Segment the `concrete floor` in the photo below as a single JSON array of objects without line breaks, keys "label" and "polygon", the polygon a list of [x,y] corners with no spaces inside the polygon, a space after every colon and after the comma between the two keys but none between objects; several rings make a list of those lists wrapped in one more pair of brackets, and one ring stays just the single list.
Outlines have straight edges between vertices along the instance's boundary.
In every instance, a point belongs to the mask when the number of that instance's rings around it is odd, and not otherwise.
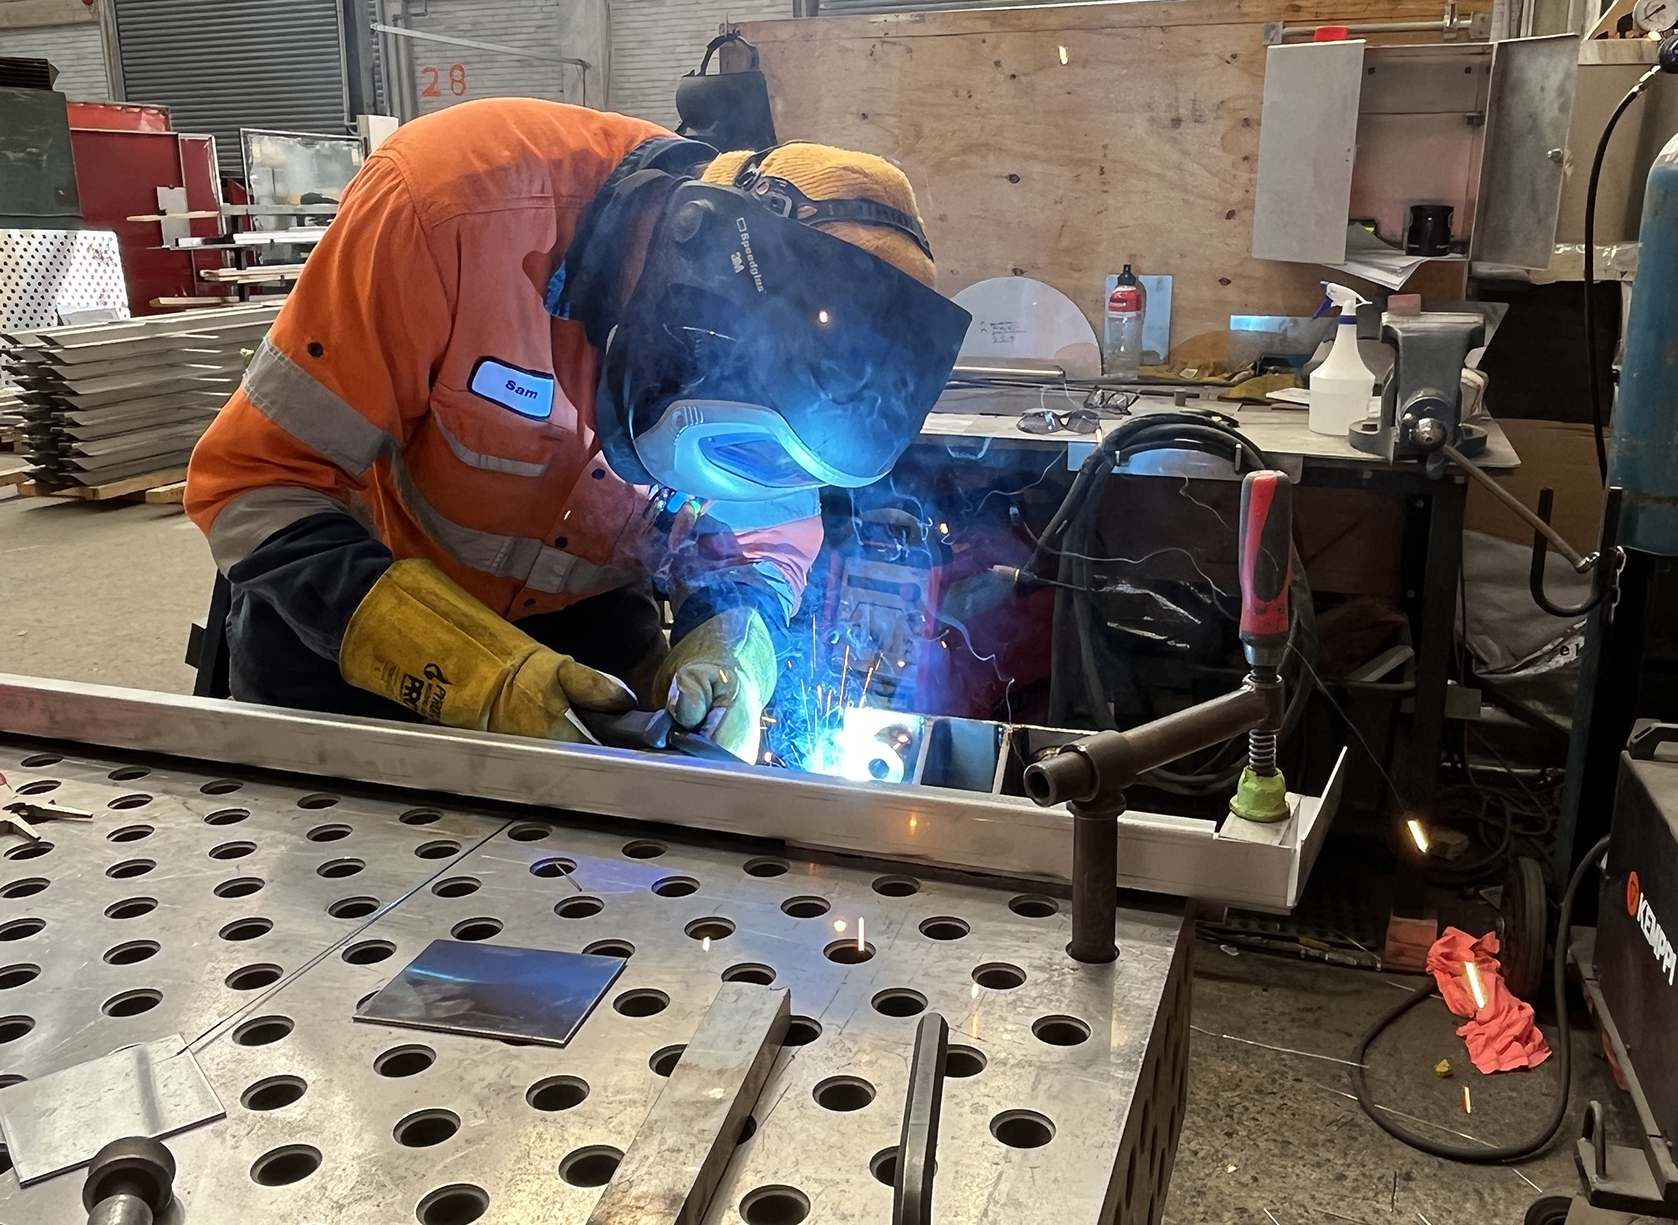
[{"label": "concrete floor", "polygon": [[[1343,1060],[1357,1035],[1419,979],[1332,967],[1248,952],[1233,956],[1204,941],[1197,946],[1189,1104],[1165,1215],[1170,1222],[1290,1225],[1351,1221],[1374,1225],[1486,1225],[1517,1222],[1539,1191],[1571,1193],[1576,1185],[1571,1146],[1586,1101],[1598,1097],[1609,1107],[1609,1133],[1624,1143],[1632,1139],[1629,1105],[1613,1085],[1593,1031],[1581,1016],[1574,1034],[1574,1100],[1559,1143],[1520,1170],[1456,1165],[1409,1150],[1374,1127],[1351,1098]],[[189,624],[206,609],[214,571],[203,539],[178,508],[19,498],[0,490],[0,670],[178,692],[190,691],[192,676],[182,659]],[[1533,1072],[1484,1077],[1474,1073],[1442,1003],[1427,1003],[1408,1017],[1372,1051],[1370,1081],[1377,1101],[1438,1125],[1419,1129],[1454,1141],[1467,1136],[1502,1144],[1530,1131],[1548,1114],[1555,1078],[1553,1063]],[[1441,1081],[1431,1069],[1440,1058],[1449,1058],[1458,1076]],[[1475,1114],[1462,1113],[1461,1084],[1472,1090]]]}]

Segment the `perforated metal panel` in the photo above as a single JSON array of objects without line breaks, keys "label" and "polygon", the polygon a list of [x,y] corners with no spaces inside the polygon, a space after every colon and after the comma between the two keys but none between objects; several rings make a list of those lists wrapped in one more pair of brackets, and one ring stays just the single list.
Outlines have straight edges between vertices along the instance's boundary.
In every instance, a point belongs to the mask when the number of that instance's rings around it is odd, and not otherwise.
[{"label": "perforated metal panel", "polygon": [[337,134],[349,130],[339,0],[213,0],[114,0],[124,98],[132,102],[169,105],[175,131],[214,133],[223,176],[241,174],[239,128],[248,127]]},{"label": "perforated metal panel", "polygon": [[[0,834],[0,1085],[178,1033],[195,1053],[228,1116],[171,1137],[183,1225],[581,1224],[628,1147],[723,979],[789,987],[795,1023],[705,1217],[706,1225],[890,1220],[890,1182],[917,1014],[936,1008],[952,1026],[934,1205],[940,1221],[991,1225],[1159,1223],[1184,1104],[1191,931],[1180,912],[1120,911],[1118,964],[1084,967],[1066,958],[1066,903],[1003,885],[785,858],[764,847],[692,844],[620,833],[550,812],[487,814],[390,795],[37,751],[0,742],[0,770],[35,804],[51,800],[96,813],[92,823],[40,821],[43,844]],[[448,938],[629,956],[628,966],[565,1049],[356,1023],[354,1010],[432,940]],[[0,1225],[82,1225],[78,1171],[21,1188],[9,1167],[0,1173]]]}]

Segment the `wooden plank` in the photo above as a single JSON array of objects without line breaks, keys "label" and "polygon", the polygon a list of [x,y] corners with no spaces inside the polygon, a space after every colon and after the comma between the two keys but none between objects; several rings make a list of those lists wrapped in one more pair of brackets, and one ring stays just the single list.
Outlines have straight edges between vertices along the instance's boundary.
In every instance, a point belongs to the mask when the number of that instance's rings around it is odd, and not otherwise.
[{"label": "wooden plank", "polygon": [[289,264],[243,269],[234,268],[204,269],[200,271],[200,278],[209,282],[221,284],[254,284],[294,280],[299,276],[303,268],[303,264]]},{"label": "wooden plank", "polygon": [[108,500],[141,493],[186,481],[187,468],[177,467],[94,486],[75,485],[41,490],[45,495],[92,501]]},{"label": "wooden plank", "polygon": [[[1138,2],[748,22],[740,28],[760,49],[781,140],[814,140],[885,155],[903,168],[914,185],[946,294],[992,276],[1027,275],[1050,283],[1076,302],[1100,334],[1104,277],[1129,262],[1139,272],[1173,275],[1172,348],[1178,357],[1221,357],[1227,350],[1227,318],[1232,313],[1308,315],[1320,304],[1323,266],[1255,260],[1250,253],[1264,66],[1263,25],[1439,19],[1435,0],[1142,0]],[[1428,288],[1461,285],[1459,267]],[[1463,12],[1489,10],[1489,2],[1472,0]]]},{"label": "wooden plank", "polygon": [[147,489],[144,494],[144,501],[150,504],[183,504],[186,481],[180,481],[155,488]]}]

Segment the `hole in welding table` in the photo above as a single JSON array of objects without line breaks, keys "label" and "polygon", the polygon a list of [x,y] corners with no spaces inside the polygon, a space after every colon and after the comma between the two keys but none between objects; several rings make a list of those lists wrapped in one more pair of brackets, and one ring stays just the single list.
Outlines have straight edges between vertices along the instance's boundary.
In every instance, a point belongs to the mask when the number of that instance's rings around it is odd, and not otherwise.
[{"label": "hole in welding table", "polygon": [[976,967],[972,973],[972,978],[978,985],[989,989],[1004,990],[1016,988],[1024,984],[1027,976],[1024,970],[1019,967],[1006,963],[989,963]]},{"label": "hole in welding table", "polygon": [[1020,895],[1011,899],[1009,903],[1010,910],[1021,917],[1034,918],[1042,918],[1051,917],[1059,912],[1059,904],[1055,899],[1042,895]]},{"label": "hole in welding table", "polygon": [[873,881],[872,888],[878,894],[889,897],[905,897],[919,892],[921,885],[917,879],[906,876],[882,876]]},{"label": "hole in welding table", "polygon": [[106,916],[115,919],[128,919],[142,916],[156,909],[158,903],[156,899],[148,897],[138,897],[123,900],[113,904],[105,910]]},{"label": "hole in welding table", "polygon": [[13,1162],[8,1149],[5,1145],[0,1144],[0,1174],[8,1172],[13,1168]]},{"label": "hole in welding table", "polygon": [[299,1100],[305,1095],[307,1084],[301,1077],[281,1075],[263,1078],[250,1085],[241,1096],[241,1105],[250,1111],[265,1112],[280,1109]]},{"label": "hole in welding table", "polygon": [[107,869],[106,876],[117,879],[127,879],[143,875],[152,871],[157,866],[155,861],[148,859],[137,859],[120,862]]},{"label": "hole in welding table", "polygon": [[232,941],[244,941],[258,938],[272,930],[273,921],[264,917],[251,917],[235,921],[223,927],[218,934],[222,939]]},{"label": "hole in welding table", "polygon": [[325,878],[334,879],[343,878],[357,874],[364,870],[366,866],[365,861],[358,858],[346,857],[323,862],[316,870],[317,874]]},{"label": "hole in welding table", "polygon": [[635,952],[635,946],[628,941],[617,939],[607,939],[590,943],[581,950],[585,954],[629,959]]},{"label": "hole in welding table", "polygon": [[482,916],[460,921],[451,930],[451,936],[455,939],[463,941],[482,941],[492,938],[503,930],[503,923],[494,917]]},{"label": "hole in welding table", "polygon": [[755,1117],[748,1115],[743,1121],[736,1140],[736,1146],[743,1145],[755,1135],[758,1126]]},{"label": "hole in welding table", "polygon": [[513,825],[507,832],[507,837],[513,841],[524,842],[532,842],[542,840],[550,836],[552,828],[543,824],[531,822],[525,822]]},{"label": "hole in welding table", "polygon": [[927,1005],[927,998],[920,993],[906,988],[892,988],[877,993],[871,1001],[873,1009],[883,1015],[894,1017],[907,1017],[923,1012]]},{"label": "hole in welding table", "polygon": [[336,841],[350,836],[353,832],[353,827],[340,823],[332,823],[314,827],[306,833],[306,838],[310,841],[320,843]]},{"label": "hole in welding table", "polygon": [[1027,1110],[1014,1110],[1000,1113],[990,1121],[991,1134],[1001,1143],[1012,1148],[1031,1148],[1042,1147],[1051,1141],[1055,1133],[1054,1125],[1046,1116]]},{"label": "hole in welding table", "polygon": [[443,814],[439,809],[422,807],[408,810],[400,814],[398,819],[401,823],[413,826],[420,826],[432,824],[440,820]]},{"label": "hole in welding table", "polygon": [[1048,1044],[1060,1046],[1073,1046],[1081,1044],[1090,1037],[1091,1031],[1087,1024],[1075,1017],[1060,1015],[1052,1015],[1039,1018],[1032,1023],[1032,1031],[1038,1039]]},{"label": "hole in welding table", "polygon": [[17,1040],[28,1034],[35,1027],[35,1020],[31,1017],[24,1015],[12,1015],[0,1019],[0,1044],[6,1044]]},{"label": "hole in welding table", "polygon": [[976,1048],[952,1045],[947,1050],[945,1061],[945,1075],[954,1078],[966,1078],[978,1075],[985,1069],[988,1063],[988,1058]]},{"label": "hole in welding table", "polygon": [[685,933],[694,940],[709,940],[714,941],[728,938],[735,930],[735,924],[729,919],[719,916],[709,916],[689,922],[684,929]]},{"label": "hole in welding table", "polygon": [[671,1001],[665,992],[653,989],[638,989],[622,993],[614,1000],[613,1009],[621,1014],[630,1017],[644,1017],[654,1015],[665,1010]]},{"label": "hole in welding table", "polygon": [[24,1083],[28,1078],[17,1074],[7,1074],[0,1077],[0,1089],[8,1088],[16,1084]]},{"label": "hole in welding table", "polygon": [[107,777],[114,781],[133,781],[151,774],[150,769],[138,766],[124,766],[113,770],[108,773]]},{"label": "hole in welding table", "polygon": [[229,794],[242,789],[243,783],[238,780],[224,778],[209,781],[201,785],[199,789],[203,794],[214,796]]},{"label": "hole in welding table", "polygon": [[787,1030],[782,1042],[783,1046],[801,1046],[813,1043],[821,1036],[823,1029],[819,1021],[808,1016],[795,1015],[790,1018]]},{"label": "hole in welding table", "polygon": [[790,869],[790,864],[782,859],[771,857],[759,857],[748,860],[743,866],[743,871],[752,876],[762,878],[778,877],[787,873]]},{"label": "hole in welding table", "polygon": [[461,850],[461,844],[452,840],[437,840],[422,844],[414,850],[415,856],[426,859],[435,859],[451,857]]},{"label": "hole in welding table", "polygon": [[586,1080],[573,1076],[555,1076],[540,1080],[531,1085],[526,1094],[527,1103],[534,1109],[545,1112],[557,1112],[573,1108],[583,1102],[589,1096],[590,1088]]},{"label": "hole in welding table", "polygon": [[295,1024],[291,1018],[279,1015],[269,1015],[248,1021],[236,1027],[232,1033],[234,1043],[243,1046],[263,1046],[278,1042],[293,1031]]},{"label": "hole in welding table", "polygon": [[870,942],[864,942],[859,945],[858,941],[850,939],[842,939],[831,942],[824,949],[824,956],[837,964],[858,964],[872,958],[877,950]]},{"label": "hole in welding table", "polygon": [[259,963],[237,969],[227,975],[225,982],[229,988],[240,991],[256,990],[278,981],[284,972],[279,965],[268,963]]},{"label": "hole in welding table", "polygon": [[22,898],[39,894],[49,887],[51,882],[46,878],[23,878],[0,886],[0,898]]},{"label": "hole in welding table", "polygon": [[144,824],[121,827],[107,835],[107,839],[114,842],[128,842],[140,840],[150,836],[154,831],[154,827]]},{"label": "hole in welding table", "polygon": [[8,990],[24,985],[39,976],[41,970],[38,965],[27,963],[19,963],[0,968],[0,990]]},{"label": "hole in welding table", "polygon": [[869,1170],[875,1180],[887,1186],[894,1186],[896,1178],[898,1147],[894,1146],[876,1152],[869,1160]]},{"label": "hole in welding table", "polygon": [[224,898],[236,898],[251,895],[261,890],[266,883],[260,878],[252,877],[238,877],[215,885],[213,891],[216,896]]},{"label": "hole in welding table", "polygon": [[773,983],[776,977],[776,972],[772,967],[759,963],[742,963],[726,968],[720,976],[723,981],[736,982],[744,982],[767,986]]},{"label": "hole in welding table", "polygon": [[924,920],[919,926],[919,931],[928,938],[941,941],[950,941],[960,939],[971,933],[971,927],[967,922],[957,917],[949,916],[937,916]]},{"label": "hole in welding table", "polygon": [[852,1112],[862,1109],[871,1103],[876,1095],[875,1087],[869,1082],[859,1077],[847,1076],[835,1076],[823,1080],[814,1087],[812,1095],[817,1104],[827,1110],[837,1112]]},{"label": "hole in welding table", "polygon": [[660,857],[666,853],[668,849],[667,845],[657,840],[640,839],[628,842],[621,849],[622,854],[628,857],[636,859],[648,859]]},{"label": "hole in welding table", "polygon": [[754,1189],[741,1200],[739,1210],[747,1225],[797,1225],[808,1217],[811,1208],[810,1200],[804,1193],[790,1186],[772,1185]]},{"label": "hole in welding table", "polygon": [[669,1077],[673,1072],[686,1048],[686,1044],[678,1044],[659,1049],[650,1057],[648,1063],[651,1070],[658,1076]]},{"label": "hole in welding table", "polygon": [[54,844],[44,840],[31,841],[9,848],[5,853],[5,858],[16,861],[34,859],[50,853],[54,848]]},{"label": "hole in welding table", "polygon": [[60,755],[47,753],[34,755],[22,759],[19,765],[23,768],[34,769],[43,768],[57,764],[65,759]]},{"label": "hole in welding table", "polygon": [[135,940],[116,945],[104,952],[103,959],[106,963],[114,965],[126,965],[133,964],[149,959],[160,951],[160,946],[157,942],[148,940]]},{"label": "hole in welding table", "polygon": [[804,895],[786,899],[781,905],[782,911],[792,917],[801,919],[819,917],[829,912],[831,905],[826,899],[814,896]]},{"label": "hole in welding table", "polygon": [[209,850],[208,855],[213,859],[226,861],[247,857],[258,849],[254,842],[244,841],[234,841],[219,844]]},{"label": "hole in welding table", "polygon": [[454,1136],[460,1129],[461,1122],[458,1115],[445,1109],[429,1109],[416,1112],[405,1117],[394,1126],[393,1138],[404,1147],[418,1148],[431,1147],[442,1143]]},{"label": "hole in welding table", "polygon": [[318,1149],[307,1145],[289,1145],[272,1150],[258,1158],[251,1168],[250,1175],[253,1181],[265,1186],[282,1186],[299,1182],[314,1173],[322,1164],[322,1155]]},{"label": "hole in welding table", "polygon": [[660,879],[651,886],[651,891],[658,896],[667,897],[679,897],[688,896],[698,891],[701,883],[695,878],[683,876],[674,876]]},{"label": "hole in welding table", "polygon": [[577,866],[574,861],[563,857],[551,857],[536,861],[529,869],[532,875],[543,878],[556,878],[565,876],[575,871]]},{"label": "hole in welding table", "polygon": [[354,943],[342,951],[341,957],[346,963],[358,965],[369,965],[384,961],[395,953],[397,947],[391,940],[371,939]]},{"label": "hole in welding table", "polygon": [[587,918],[600,913],[605,906],[600,898],[589,895],[578,895],[558,903],[554,908],[555,914],[562,918],[575,919]]},{"label": "hole in welding table", "polygon": [[467,1184],[456,1184],[438,1189],[425,1196],[417,1205],[416,1216],[422,1225],[468,1225],[482,1216],[490,1204],[489,1196],[483,1189]]},{"label": "hole in welding table", "polygon": [[205,823],[214,826],[223,826],[235,824],[248,819],[251,814],[248,809],[235,807],[217,810],[208,814],[204,818]]},{"label": "hole in welding table", "polygon": [[15,788],[18,795],[36,795],[48,793],[60,787],[62,783],[58,780],[36,780],[21,785]]},{"label": "hole in welding table", "polygon": [[142,807],[152,802],[153,798],[150,794],[135,793],[115,798],[108,803],[107,807],[113,810],[128,810]]},{"label": "hole in welding table", "polygon": [[365,917],[375,912],[380,904],[378,899],[368,896],[353,896],[337,900],[327,906],[327,912],[331,917],[342,919],[356,919]]},{"label": "hole in welding table", "polygon": [[301,797],[297,802],[298,807],[309,810],[318,810],[328,808],[336,805],[341,801],[339,796],[323,793],[313,793]]},{"label": "hole in welding table", "polygon": [[16,941],[30,937],[40,932],[46,925],[43,919],[32,917],[10,921],[0,925],[0,941]]},{"label": "hole in welding table", "polygon": [[448,877],[433,885],[431,891],[436,896],[446,898],[454,898],[466,896],[476,892],[481,888],[482,882],[477,878],[467,876]]},{"label": "hole in welding table", "polygon": [[136,989],[115,995],[105,1001],[100,1010],[107,1016],[120,1018],[134,1016],[150,1011],[162,1002],[162,993],[153,989]]},{"label": "hole in welding table", "polygon": [[406,1044],[388,1049],[376,1056],[373,1062],[373,1069],[379,1075],[390,1078],[403,1078],[419,1074],[432,1066],[436,1059],[436,1053],[432,1048],[419,1044]]},{"label": "hole in welding table", "polygon": [[579,1149],[569,1154],[559,1164],[559,1177],[572,1186],[588,1188],[604,1186],[610,1182],[623,1157],[622,1151],[614,1147],[605,1145],[596,1145]]}]

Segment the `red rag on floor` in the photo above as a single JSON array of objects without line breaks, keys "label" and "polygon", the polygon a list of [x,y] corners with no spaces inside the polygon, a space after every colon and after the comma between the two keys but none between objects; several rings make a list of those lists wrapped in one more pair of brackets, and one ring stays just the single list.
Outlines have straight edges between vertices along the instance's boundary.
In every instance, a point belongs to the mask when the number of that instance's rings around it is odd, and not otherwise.
[{"label": "red rag on floor", "polygon": [[[1481,1073],[1536,1067],[1550,1056],[1550,1049],[1533,1020],[1533,1007],[1509,993],[1494,955],[1500,950],[1496,934],[1491,932],[1477,939],[1452,926],[1430,947],[1427,964],[1451,1013],[1471,1019],[1456,1032],[1464,1038],[1471,1061]],[[1474,962],[1486,1002],[1485,1007],[1477,1007],[1464,967]]]}]

